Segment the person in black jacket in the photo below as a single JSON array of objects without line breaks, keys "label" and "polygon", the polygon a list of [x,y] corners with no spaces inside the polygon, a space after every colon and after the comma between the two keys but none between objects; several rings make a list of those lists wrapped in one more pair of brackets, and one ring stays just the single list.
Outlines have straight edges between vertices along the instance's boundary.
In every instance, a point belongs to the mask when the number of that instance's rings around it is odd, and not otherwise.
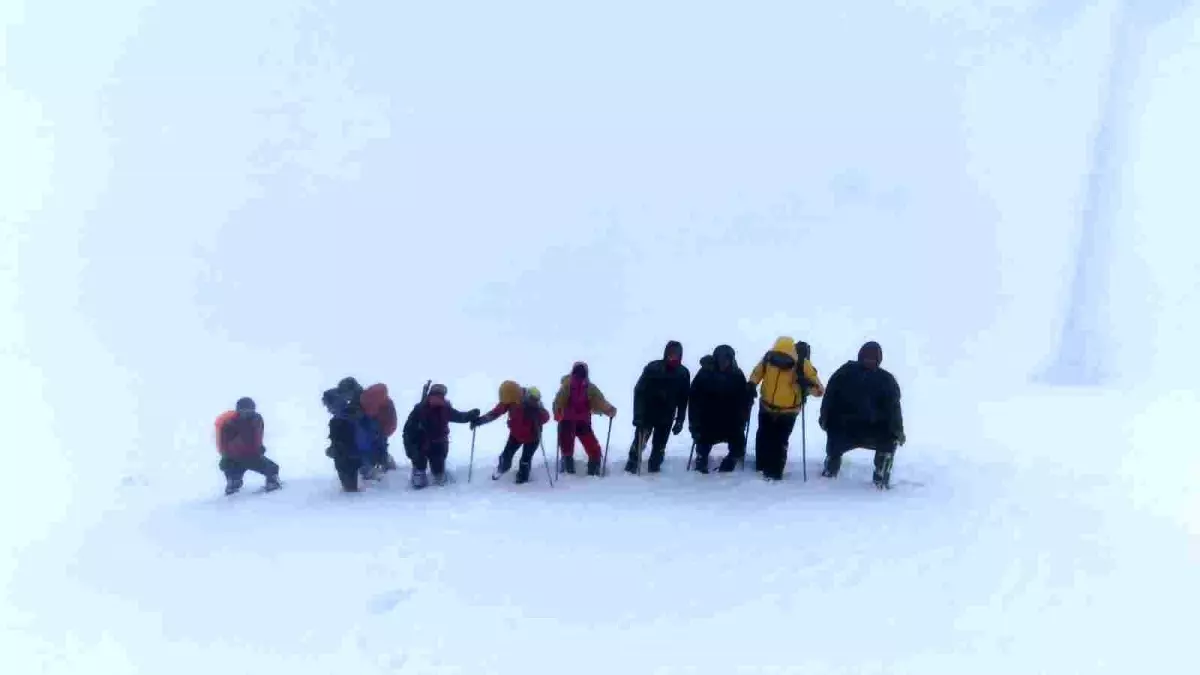
[{"label": "person in black jacket", "polygon": [[433,384],[426,392],[421,402],[414,406],[403,427],[402,436],[406,454],[413,463],[412,486],[418,489],[426,487],[429,483],[426,473],[427,468],[432,472],[434,485],[444,485],[446,480],[445,464],[449,448],[450,423],[466,424],[477,421],[481,416],[480,410],[458,411],[447,399],[447,387],[441,384]]},{"label": "person in black jacket", "polygon": [[827,455],[822,476],[834,479],[840,470],[843,455],[855,447],[875,450],[873,481],[879,489],[890,488],[890,477],[895,450],[906,442],[900,399],[901,395],[899,385],[892,374],[881,368],[882,350],[877,341],[866,342],[860,349],[857,360],[847,362],[830,377],[821,406],[819,424],[827,434]]},{"label": "person in black jacket", "polygon": [[363,464],[363,453],[360,447],[360,435],[357,429],[361,412],[353,408],[343,393],[337,389],[329,389],[324,392],[322,401],[331,416],[328,436],[330,445],[325,454],[331,458],[343,490],[347,492],[359,492],[358,476]]},{"label": "person in black jacket", "polygon": [[682,431],[687,410],[691,378],[690,371],[682,363],[683,349],[680,342],[672,340],[666,343],[662,360],[652,361],[646,365],[635,386],[634,395],[634,415],[635,439],[630,449],[625,471],[635,473],[640,469],[639,459],[648,439],[652,438],[651,451],[647,466],[649,473],[659,472],[665,456],[665,449],[670,432],[677,435]]},{"label": "person in black jacket", "polygon": [[708,356],[701,359],[701,367],[691,386],[689,401],[689,429],[694,439],[696,450],[695,469],[702,473],[709,474],[709,456],[713,446],[720,443],[728,444],[729,451],[719,465],[718,472],[732,472],[739,461],[744,459],[746,450],[746,425],[754,399],[748,391],[746,376],[737,364],[733,348],[728,345],[720,345]]}]

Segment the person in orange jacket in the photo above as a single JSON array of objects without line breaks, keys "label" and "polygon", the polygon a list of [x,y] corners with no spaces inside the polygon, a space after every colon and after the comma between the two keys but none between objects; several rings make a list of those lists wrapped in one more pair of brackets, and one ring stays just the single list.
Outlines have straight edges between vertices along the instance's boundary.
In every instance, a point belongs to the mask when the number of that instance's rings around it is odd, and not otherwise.
[{"label": "person in orange jacket", "polygon": [[221,457],[219,467],[226,477],[225,495],[232,495],[243,487],[243,478],[246,471],[254,471],[265,476],[264,490],[273,491],[282,487],[278,476],[280,468],[276,463],[266,457],[266,450],[263,443],[265,425],[262,416],[257,413],[255,403],[250,397],[243,397],[236,402],[235,409],[223,413],[217,418],[215,426],[217,450]]}]

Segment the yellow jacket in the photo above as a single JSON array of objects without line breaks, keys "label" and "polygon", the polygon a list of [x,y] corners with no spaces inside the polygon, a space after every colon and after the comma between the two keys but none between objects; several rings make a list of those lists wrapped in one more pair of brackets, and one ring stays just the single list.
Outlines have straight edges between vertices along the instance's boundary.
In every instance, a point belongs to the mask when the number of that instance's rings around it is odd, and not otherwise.
[{"label": "yellow jacket", "polygon": [[802,372],[811,395],[818,397],[824,394],[824,387],[815,368],[807,358],[798,370],[797,365],[799,359],[794,339],[787,337],[780,337],[753,370],[748,379],[751,384],[760,385],[760,406],[769,412],[788,414],[798,414],[803,406],[805,398],[797,371]]}]

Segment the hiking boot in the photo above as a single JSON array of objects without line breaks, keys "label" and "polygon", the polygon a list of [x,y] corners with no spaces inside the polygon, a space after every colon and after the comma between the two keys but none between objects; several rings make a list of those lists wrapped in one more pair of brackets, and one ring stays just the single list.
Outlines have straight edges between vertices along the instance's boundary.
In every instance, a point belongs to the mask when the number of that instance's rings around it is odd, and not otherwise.
[{"label": "hiking boot", "polygon": [[437,472],[433,473],[433,481],[432,481],[435,486],[444,486],[447,482],[447,475],[444,471],[442,472]]},{"label": "hiking boot", "polygon": [[718,472],[723,473],[727,473],[732,472],[736,469],[739,458],[733,455],[726,455],[719,464],[718,468]]},{"label": "hiking boot", "polygon": [[514,456],[502,453],[499,457],[496,474],[501,475],[507,472],[511,469]]},{"label": "hiking boot", "polygon": [[576,473],[574,456],[562,456],[562,467],[564,472],[572,475]]},{"label": "hiking boot", "polygon": [[240,478],[236,478],[228,477],[225,489],[225,495],[231,495],[239,491],[243,485],[243,480]]},{"label": "hiking boot", "polygon": [[411,477],[411,484],[414,489],[421,489],[427,487],[429,483],[427,474],[425,470],[413,469]]},{"label": "hiking boot", "polygon": [[278,475],[272,475],[265,478],[264,491],[270,492],[282,488]]},{"label": "hiking boot", "polygon": [[698,455],[695,457],[693,469],[703,474],[707,474],[710,472],[709,465],[709,457],[706,455]]},{"label": "hiking boot", "polygon": [[873,473],[873,482],[876,487],[880,489],[890,489],[890,475],[894,457],[893,453],[887,452],[876,452],[875,461],[875,469]]},{"label": "hiking boot", "polygon": [[515,479],[515,484],[523,484],[529,482],[531,470],[531,462],[521,462],[519,464]]},{"label": "hiking boot", "polygon": [[836,478],[840,470],[842,457],[827,456],[824,462],[823,470],[821,476],[827,478]]},{"label": "hiking boot", "polygon": [[597,459],[589,459],[587,463],[587,476],[599,476],[601,468],[601,460]]},{"label": "hiking boot", "polygon": [[639,472],[640,466],[640,458],[636,450],[630,450],[627,461],[625,464],[624,469],[627,473],[635,474]]},{"label": "hiking boot", "polygon": [[653,451],[652,449],[647,464],[647,471],[650,473],[660,473],[664,460],[664,451]]}]

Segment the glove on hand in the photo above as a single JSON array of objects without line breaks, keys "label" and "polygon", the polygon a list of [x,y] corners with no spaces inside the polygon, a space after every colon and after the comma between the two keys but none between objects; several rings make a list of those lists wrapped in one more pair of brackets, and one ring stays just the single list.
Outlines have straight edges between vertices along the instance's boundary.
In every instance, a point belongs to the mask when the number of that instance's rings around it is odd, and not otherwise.
[{"label": "glove on hand", "polygon": [[678,435],[682,432],[684,424],[683,420],[677,420],[674,425],[672,431],[673,435]]}]

